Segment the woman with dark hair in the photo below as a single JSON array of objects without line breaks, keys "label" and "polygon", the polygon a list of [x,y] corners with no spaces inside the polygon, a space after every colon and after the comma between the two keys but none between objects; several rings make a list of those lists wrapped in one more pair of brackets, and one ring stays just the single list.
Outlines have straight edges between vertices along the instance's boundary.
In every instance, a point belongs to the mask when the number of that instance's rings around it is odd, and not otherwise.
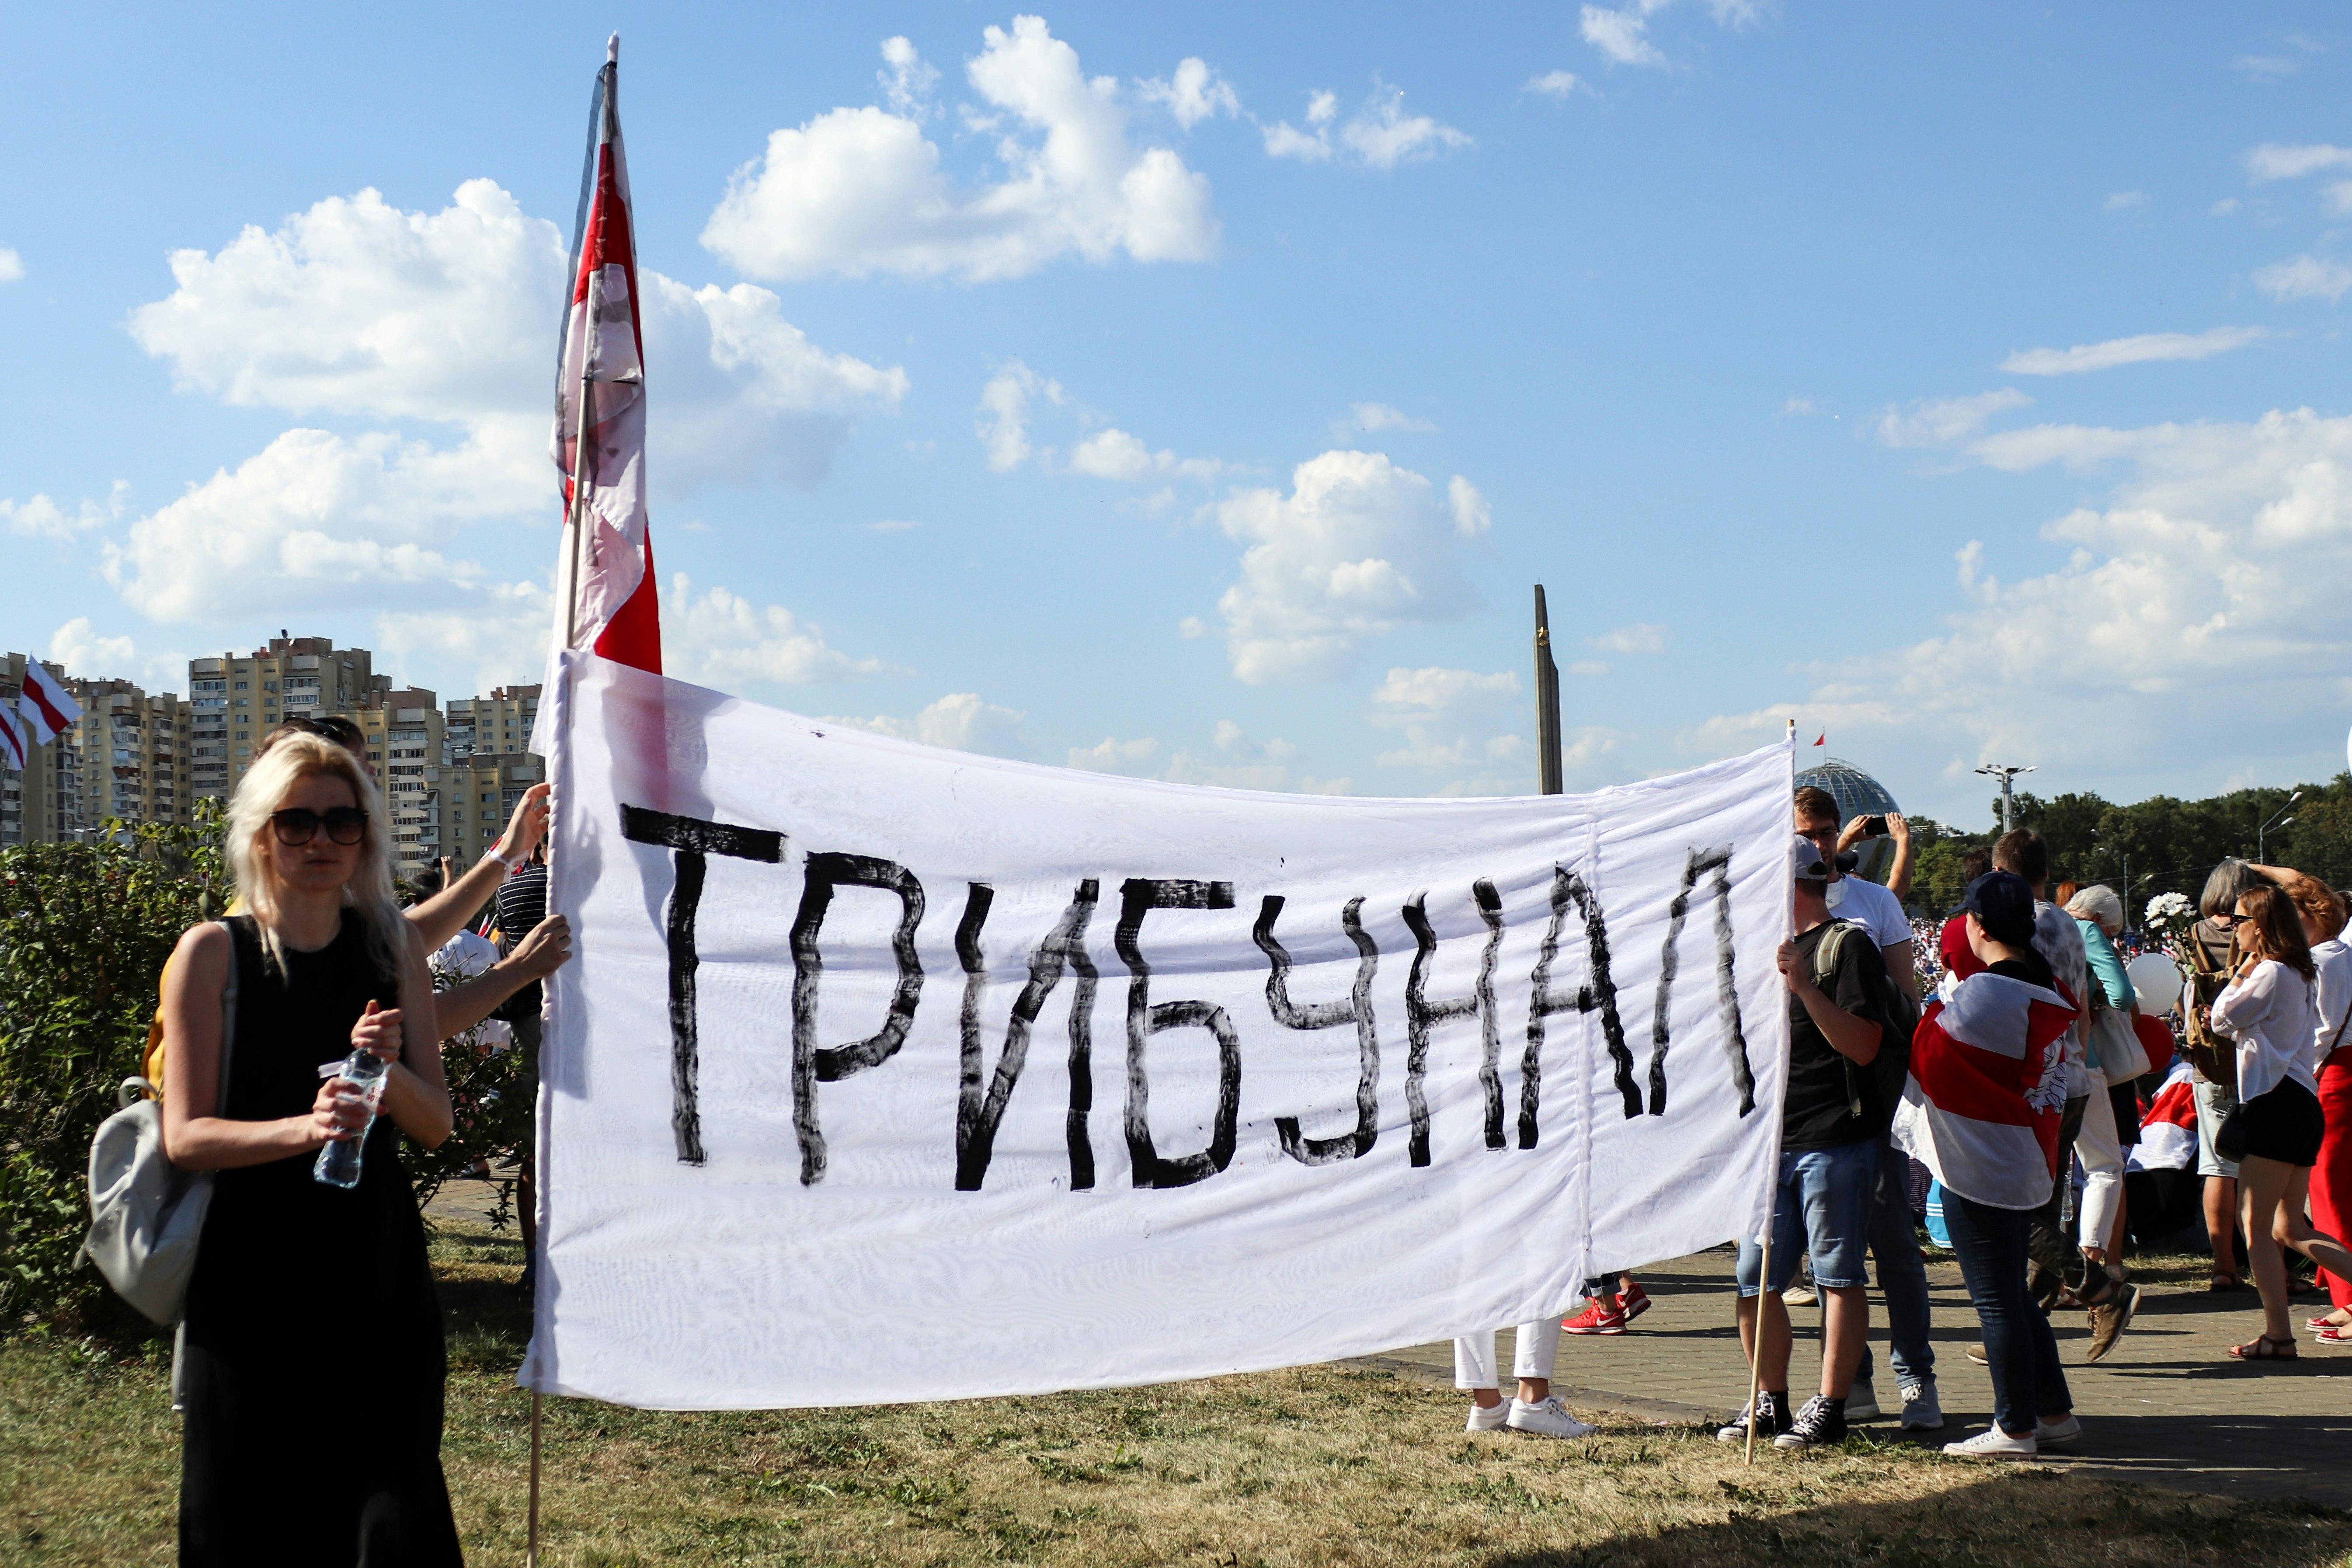
[{"label": "woman with dark hair", "polygon": [[[179,1168],[218,1172],[186,1300],[179,1372],[184,1378],[180,1563],[236,1568],[259,1563],[446,1565],[462,1560],[439,1458],[446,1363],[439,1311],[415,1199],[399,1157],[401,1133],[433,1148],[453,1127],[423,942],[394,905],[383,799],[357,757],[328,737],[299,733],[279,740],[244,776],[230,805],[224,837],[246,913],[192,928],[180,942],[165,981],[164,1149]],[[364,1138],[357,1184],[346,1188],[313,1179],[313,1158],[326,1144]],[[357,1051],[383,1061],[379,1117],[334,1074]]]},{"label": "woman with dark hair", "polygon": [[2284,1247],[2291,1247],[2338,1275],[2352,1275],[2352,1255],[2338,1239],[2314,1229],[2305,1214],[2311,1169],[2316,1161],[2326,1130],[2311,1059],[2318,1027],[2314,963],[2296,909],[2285,892],[2265,882],[2241,890],[2229,921],[2242,957],[2210,1011],[2214,1031],[2235,1045],[2238,1108],[2216,1138],[2221,1152],[2238,1161],[2241,1214],[2266,1322],[2257,1339],[2230,1350],[2241,1360],[2294,1359],[2296,1352],[2290,1318]]},{"label": "woman with dark hair", "polygon": [[2198,900],[2200,919],[2192,929],[2188,947],[2192,964],[2181,1006],[2184,1027],[2183,1054],[2189,1058],[2198,1139],[2197,1169],[2203,1180],[2202,1203],[2207,1232],[2211,1240],[2210,1291],[2242,1291],[2247,1285],[2239,1269],[2241,1246],[2236,1219],[2239,1208],[2237,1163],[2216,1149],[2215,1133],[2237,1103],[2233,1072],[2229,1067],[2227,1043],[2214,1040],[2210,1022],[2210,1007],[2229,978],[2240,955],[2232,939],[2235,900],[2246,888],[2264,885],[2264,878],[2246,862],[2232,858],[2220,862],[2210,875]]}]

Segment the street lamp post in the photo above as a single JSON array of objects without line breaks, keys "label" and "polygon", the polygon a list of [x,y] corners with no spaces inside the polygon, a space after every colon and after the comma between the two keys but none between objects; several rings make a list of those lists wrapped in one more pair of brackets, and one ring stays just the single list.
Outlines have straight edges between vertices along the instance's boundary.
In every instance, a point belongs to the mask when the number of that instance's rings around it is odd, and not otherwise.
[{"label": "street lamp post", "polygon": [[2257,845],[2257,861],[2266,863],[2264,847],[2267,832],[2272,828],[2291,824],[2294,819],[2289,814],[2304,792],[2297,788],[2273,817],[2258,827]]},{"label": "street lamp post", "polygon": [[2001,826],[2004,834],[2013,829],[2013,806],[2012,782],[2015,776],[2036,770],[2032,766],[1985,764],[1974,770],[1976,773],[1998,779],[2001,792]]}]

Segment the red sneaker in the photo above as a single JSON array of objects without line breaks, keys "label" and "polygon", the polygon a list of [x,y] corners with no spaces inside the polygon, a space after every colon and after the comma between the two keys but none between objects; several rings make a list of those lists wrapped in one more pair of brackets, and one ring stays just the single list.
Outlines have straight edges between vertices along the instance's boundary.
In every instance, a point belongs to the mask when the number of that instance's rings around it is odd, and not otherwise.
[{"label": "red sneaker", "polygon": [[1576,1334],[1593,1335],[1617,1335],[1625,1332],[1626,1317],[1624,1313],[1598,1299],[1591,1299],[1585,1310],[1573,1317],[1563,1320],[1561,1325],[1564,1331]]},{"label": "red sneaker", "polygon": [[1628,1323],[1650,1307],[1651,1300],[1638,1281],[1633,1281],[1629,1289],[1620,1293],[1618,1302],[1622,1317]]}]

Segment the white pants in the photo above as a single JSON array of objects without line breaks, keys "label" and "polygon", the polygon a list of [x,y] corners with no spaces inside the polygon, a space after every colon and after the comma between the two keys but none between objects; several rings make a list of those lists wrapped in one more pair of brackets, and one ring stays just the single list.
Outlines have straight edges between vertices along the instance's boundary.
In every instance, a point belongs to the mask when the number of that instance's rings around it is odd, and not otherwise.
[{"label": "white pants", "polygon": [[2107,1248],[2110,1232],[2123,1202],[2125,1162],[2105,1075],[2093,1071],[2091,1089],[2074,1149],[2086,1172],[2078,1226],[2081,1246]]},{"label": "white pants", "polygon": [[[1536,1321],[1521,1324],[1517,1327],[1514,1373],[1517,1378],[1550,1380],[1562,1331],[1559,1318],[1556,1312]],[[1491,1329],[1481,1333],[1454,1339],[1455,1387],[1466,1390],[1498,1389],[1496,1363],[1496,1332]]]}]

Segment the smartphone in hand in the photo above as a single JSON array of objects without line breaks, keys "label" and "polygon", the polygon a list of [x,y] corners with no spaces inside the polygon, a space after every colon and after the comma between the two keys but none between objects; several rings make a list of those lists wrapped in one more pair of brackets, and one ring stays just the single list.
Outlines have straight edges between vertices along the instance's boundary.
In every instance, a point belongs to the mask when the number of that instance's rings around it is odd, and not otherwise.
[{"label": "smartphone in hand", "polygon": [[1874,815],[1864,817],[1863,827],[1864,836],[1868,838],[1885,837],[1888,834],[1887,817],[1883,815]]}]

